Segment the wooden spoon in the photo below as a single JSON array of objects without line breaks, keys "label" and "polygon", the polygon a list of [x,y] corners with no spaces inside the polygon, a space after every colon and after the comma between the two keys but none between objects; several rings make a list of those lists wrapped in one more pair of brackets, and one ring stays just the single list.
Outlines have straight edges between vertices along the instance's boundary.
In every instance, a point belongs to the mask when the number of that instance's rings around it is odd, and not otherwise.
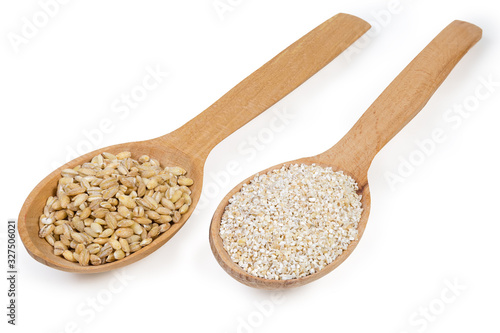
[{"label": "wooden spoon", "polygon": [[[343,253],[323,269],[306,277],[288,280],[273,280],[256,277],[248,273],[233,262],[224,248],[219,232],[221,219],[229,199],[255,176],[247,178],[227,194],[214,213],[210,228],[209,238],[212,251],[218,262],[228,274],[240,282],[252,287],[267,289],[279,289],[295,287],[306,284],[322,277],[340,265],[352,252],[358,243],[366,226],[370,209],[370,197],[367,174],[371,162],[380,149],[395,135],[420,111],[457,63],[474,44],[481,38],[482,30],[476,26],[462,21],[454,21],[441,32],[394,80],[368,109],[351,129],[335,146],[323,153],[312,157],[297,159],[283,164],[314,164],[325,166],[330,166],[335,170],[341,170],[355,179],[358,184],[362,200],[363,211],[359,225],[358,239],[352,242]],[[280,164],[262,171],[260,175],[284,165]]]},{"label": "wooden spoon", "polygon": [[[151,140],[121,144],[99,149],[75,159],[59,168],[50,174],[37,185],[28,196],[21,210],[18,221],[19,234],[27,250],[34,259],[48,266],[65,271],[87,273],[101,272],[124,266],[147,256],[169,240],[186,222],[199,200],[202,188],[204,163],[211,149],[232,133],[277,102],[325,66],[369,29],[370,25],[361,19],[347,14],[338,14],[317,27],[287,48],[241,82],[206,110],[178,129],[171,133]],[[81,266],[53,254],[53,248],[45,240],[38,237],[38,221],[47,198],[54,194],[61,170],[74,167],[90,160],[94,156],[103,152],[117,153],[122,151],[130,151],[135,159],[144,154],[148,155],[159,160],[162,166],[180,166],[188,171],[188,176],[194,180],[192,187],[192,204],[188,213],[177,223],[147,246],[123,259],[98,266]]]}]

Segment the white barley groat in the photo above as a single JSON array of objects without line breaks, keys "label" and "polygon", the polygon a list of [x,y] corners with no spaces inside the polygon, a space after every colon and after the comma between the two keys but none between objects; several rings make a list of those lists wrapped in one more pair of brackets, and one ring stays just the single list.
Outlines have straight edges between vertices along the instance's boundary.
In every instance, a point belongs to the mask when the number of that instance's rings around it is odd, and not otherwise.
[{"label": "white barley groat", "polygon": [[357,194],[358,186],[354,180],[340,171],[335,173],[330,167],[322,167],[315,165],[286,165],[262,175],[258,175],[233,196],[226,207],[221,220],[220,235],[225,249],[236,264],[253,276],[269,279],[282,280],[303,277],[317,272],[335,260],[357,236],[357,230],[362,211],[361,196]]}]

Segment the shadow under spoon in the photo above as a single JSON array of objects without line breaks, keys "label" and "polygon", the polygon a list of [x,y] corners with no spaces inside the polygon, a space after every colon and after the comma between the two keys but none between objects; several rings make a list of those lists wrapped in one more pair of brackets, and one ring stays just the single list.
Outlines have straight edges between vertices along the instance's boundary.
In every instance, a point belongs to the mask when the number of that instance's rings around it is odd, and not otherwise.
[{"label": "shadow under spoon", "polygon": [[[375,156],[425,105],[436,90],[458,62],[482,36],[482,30],[473,24],[461,21],[454,21],[435,37],[389,85],[342,139],[330,149],[318,155],[288,162],[283,164],[313,164],[331,168],[335,171],[341,171],[350,176],[357,182],[359,189],[358,194],[362,194],[362,205],[363,211],[358,226],[358,238],[349,244],[348,248],[331,263],[324,268],[308,276],[286,280],[274,280],[257,277],[250,274],[233,261],[224,247],[219,233],[222,216],[231,197],[254,178],[254,176],[247,178],[229,192],[221,202],[213,216],[209,232],[210,245],[215,258],[225,271],[238,281],[249,286],[264,289],[280,289],[300,286],[321,278],[337,267],[351,254],[358,243],[366,226],[370,209],[370,196],[367,175],[370,164]],[[264,174],[284,165],[280,164],[262,171],[258,174]]]}]

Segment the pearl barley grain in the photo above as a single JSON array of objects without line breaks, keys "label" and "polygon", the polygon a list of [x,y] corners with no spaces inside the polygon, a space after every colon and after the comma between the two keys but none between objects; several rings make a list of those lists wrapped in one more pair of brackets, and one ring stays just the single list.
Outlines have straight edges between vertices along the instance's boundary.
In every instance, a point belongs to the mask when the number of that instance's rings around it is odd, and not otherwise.
[{"label": "pearl barley grain", "polygon": [[340,171],[336,172],[331,168],[314,165],[286,165],[255,177],[230,199],[221,219],[220,234],[224,247],[234,262],[251,275],[267,279],[280,280],[300,278],[318,272],[336,259],[358,235],[358,225],[362,213],[361,196],[357,194],[358,186],[352,178]]},{"label": "pearl barley grain", "polygon": [[[148,245],[162,233],[170,229],[170,224],[179,222],[182,214],[187,212],[192,201],[189,195],[192,191],[188,188],[194,181],[186,176],[186,170],[176,166],[162,168],[157,160],[144,155],[137,160],[133,159],[130,152],[122,152],[116,155],[104,151],[88,162],[70,169],[63,169],[54,196],[49,197],[39,219],[39,237],[44,238],[53,246],[55,255],[62,256],[69,261],[76,262],[83,266],[92,265],[99,265],[122,259]],[[177,206],[173,203],[181,201],[182,205]],[[143,239],[140,235],[148,236]],[[181,195],[174,196],[174,192]]]}]

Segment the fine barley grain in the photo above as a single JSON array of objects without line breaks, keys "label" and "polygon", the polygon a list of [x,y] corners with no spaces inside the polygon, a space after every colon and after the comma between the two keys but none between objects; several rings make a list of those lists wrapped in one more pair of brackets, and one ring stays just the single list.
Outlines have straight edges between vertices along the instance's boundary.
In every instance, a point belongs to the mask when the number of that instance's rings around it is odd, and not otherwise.
[{"label": "fine barley grain", "polygon": [[318,272],[336,259],[358,235],[358,224],[362,213],[361,196],[357,194],[358,186],[352,178],[340,171],[336,172],[329,167],[325,168],[315,165],[287,165],[255,177],[230,199],[221,219],[220,234],[224,247],[234,262],[251,275],[267,279],[283,280],[303,277]]}]

